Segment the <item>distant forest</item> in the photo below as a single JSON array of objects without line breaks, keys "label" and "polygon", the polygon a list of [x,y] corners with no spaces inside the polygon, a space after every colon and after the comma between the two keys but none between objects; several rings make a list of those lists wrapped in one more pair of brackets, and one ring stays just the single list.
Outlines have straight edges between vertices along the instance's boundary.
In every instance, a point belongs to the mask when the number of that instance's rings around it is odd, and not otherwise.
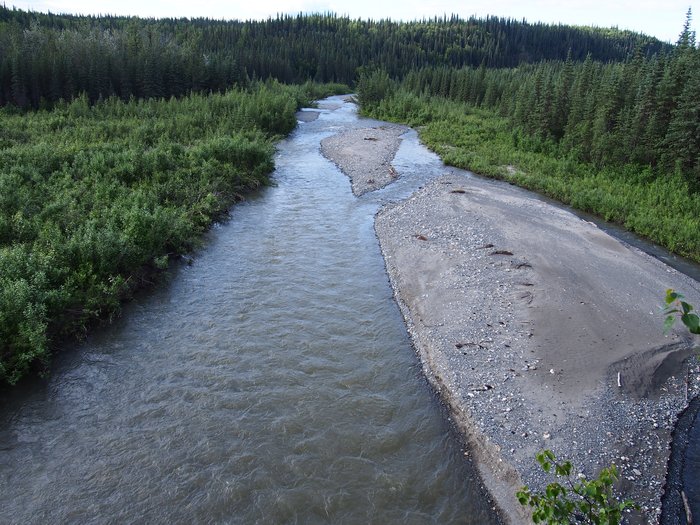
[{"label": "distant forest", "polygon": [[[684,175],[696,189],[700,187],[700,54],[688,19],[677,44],[671,51],[647,57],[638,51],[624,60],[604,63],[593,59],[590,53],[583,62],[576,62],[572,56],[560,61],[548,61],[511,68],[449,68],[444,66],[420,68],[409,72],[400,83],[401,88],[416,95],[432,95],[494,111],[509,118],[519,136],[541,150],[557,156],[571,156],[601,169],[606,166],[629,164],[660,169],[665,174]],[[384,97],[389,87],[387,74],[374,72],[374,85],[365,74],[365,102],[371,104]],[[367,87],[372,93],[367,99]]]},{"label": "distant forest", "polygon": [[523,64],[567,59],[582,61],[588,56],[599,62],[620,62],[634,55],[646,58],[670,52],[671,46],[651,37],[627,31],[534,23],[494,17],[464,20],[454,16],[416,22],[364,21],[329,15],[282,16],[264,21],[219,21],[207,19],[142,19],[131,17],[91,17],[34,13],[0,6],[0,105],[12,104],[21,108],[47,107],[61,99],[69,101],[84,92],[91,102],[117,95],[120,99],[180,96],[193,92],[222,92],[235,85],[241,86],[252,80],[272,78],[284,83],[327,82],[354,84],[359,67],[383,68],[392,78],[402,78],[413,70],[429,67],[461,68],[465,67],[510,68]]}]

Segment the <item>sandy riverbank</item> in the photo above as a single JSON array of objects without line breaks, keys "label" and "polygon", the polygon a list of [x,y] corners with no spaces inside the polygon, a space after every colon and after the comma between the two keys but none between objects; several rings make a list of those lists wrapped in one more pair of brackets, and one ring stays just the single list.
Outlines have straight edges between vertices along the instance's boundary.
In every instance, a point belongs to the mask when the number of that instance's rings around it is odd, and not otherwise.
[{"label": "sandy riverbank", "polygon": [[[510,523],[527,523],[527,516],[515,499],[515,491],[524,484],[541,488],[546,481],[533,459],[536,451],[547,448],[570,460],[589,476],[600,468],[614,462],[622,472],[622,491],[643,506],[641,514],[631,519],[631,523],[653,523],[658,520],[673,426],[677,415],[700,389],[699,371],[685,363],[692,343],[679,331],[664,337],[658,307],[668,286],[684,291],[692,303],[700,304],[700,285],[649,256],[610,237],[594,225],[539,200],[519,189],[446,168],[445,174],[403,202],[380,211],[375,226],[395,293],[426,374],[451,409],[452,415],[468,439],[484,482]],[[384,166],[391,147],[378,156],[366,151],[365,129],[354,134],[342,133],[342,142],[326,138],[325,154],[342,168],[349,155],[358,173]],[[393,129],[379,129],[376,144],[392,141]]]}]

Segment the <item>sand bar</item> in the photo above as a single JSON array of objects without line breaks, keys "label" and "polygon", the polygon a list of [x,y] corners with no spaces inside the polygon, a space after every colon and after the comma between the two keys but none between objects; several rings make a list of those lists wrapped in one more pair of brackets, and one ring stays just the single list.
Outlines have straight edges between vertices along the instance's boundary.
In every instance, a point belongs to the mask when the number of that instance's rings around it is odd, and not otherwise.
[{"label": "sand bar", "polygon": [[321,143],[321,151],[324,156],[336,164],[351,180],[352,191],[357,196],[381,188],[394,181],[399,175],[391,163],[401,143],[401,135],[409,129],[398,125],[388,124],[377,128],[355,129],[343,132],[324,139]]}]

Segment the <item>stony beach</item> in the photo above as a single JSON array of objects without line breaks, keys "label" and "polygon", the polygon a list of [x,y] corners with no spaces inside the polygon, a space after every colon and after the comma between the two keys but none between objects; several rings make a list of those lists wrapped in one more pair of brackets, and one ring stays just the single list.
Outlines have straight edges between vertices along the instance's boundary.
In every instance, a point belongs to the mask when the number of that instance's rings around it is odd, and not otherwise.
[{"label": "stony beach", "polygon": [[387,124],[377,128],[352,129],[324,139],[321,143],[321,151],[324,156],[336,164],[351,180],[352,192],[357,196],[381,188],[394,181],[399,175],[391,163],[401,143],[400,135],[407,131],[407,127],[391,124]]},{"label": "stony beach", "polygon": [[[375,227],[395,295],[426,374],[466,438],[484,483],[508,524],[529,523],[528,514],[515,499],[515,492],[525,484],[537,489],[549,482],[535,462],[536,451],[550,448],[558,457],[569,459],[586,476],[596,475],[599,469],[614,463],[621,472],[620,491],[642,507],[629,516],[629,523],[658,523],[672,435],[677,416],[700,391],[700,369],[689,358],[694,343],[681,329],[664,336],[659,308],[666,288],[681,289],[692,303],[700,304],[700,284],[646,254],[609,236],[597,227],[518,188],[473,176],[460,170],[445,168],[445,173],[405,201],[385,207],[376,217]],[[378,128],[352,130],[324,139],[321,151],[351,178],[356,196],[383,186],[399,175],[390,164],[406,128],[390,125]]]}]

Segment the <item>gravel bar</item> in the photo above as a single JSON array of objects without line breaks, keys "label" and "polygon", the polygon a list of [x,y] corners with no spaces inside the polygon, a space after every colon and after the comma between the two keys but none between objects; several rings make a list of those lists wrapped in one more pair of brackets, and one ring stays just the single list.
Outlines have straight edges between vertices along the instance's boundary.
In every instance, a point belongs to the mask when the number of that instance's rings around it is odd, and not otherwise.
[{"label": "gravel bar", "polygon": [[[677,480],[666,481],[675,422],[700,391],[700,367],[693,355],[693,341],[682,328],[665,335],[660,308],[666,288],[681,290],[692,304],[700,304],[700,283],[568,212],[543,201],[529,191],[447,167],[444,174],[403,202],[387,205],[376,215],[375,227],[394,293],[426,375],[450,410],[452,417],[465,436],[484,483],[507,524],[530,523],[529,511],[518,503],[514,493],[524,485],[540,491],[552,480],[536,464],[535,453],[550,448],[560,459],[569,459],[581,475],[596,476],[600,469],[615,463],[620,473],[618,491],[641,506],[625,518],[631,525],[660,523],[663,492],[678,492]],[[387,185],[400,175],[391,164],[406,128],[392,124],[342,132],[321,141],[321,152],[351,178],[355,196]]]},{"label": "gravel bar", "polygon": [[460,170],[451,170],[403,202],[387,206],[377,214],[375,226],[395,295],[426,374],[448,406],[455,421],[466,436],[486,486],[508,523],[529,523],[529,516],[514,496],[523,483],[540,490],[550,481],[536,465],[535,453],[545,448],[570,461],[586,476],[596,475],[600,468],[615,463],[621,473],[620,492],[642,506],[628,516],[627,523],[659,523],[672,433],[677,416],[700,391],[700,370],[692,356],[692,340],[680,329],[665,336],[662,330],[663,318],[659,311],[666,287],[682,290],[693,304],[700,304],[700,284],[634,248],[609,236],[592,224],[506,184],[474,177]]},{"label": "gravel bar", "polygon": [[324,156],[336,164],[342,172],[350,178],[353,194],[359,196],[365,193],[379,189],[391,183],[398,177],[398,173],[391,163],[401,143],[401,135],[410,128],[398,125],[388,124],[375,128],[354,129],[337,134],[322,140],[321,145],[321,151]]}]

